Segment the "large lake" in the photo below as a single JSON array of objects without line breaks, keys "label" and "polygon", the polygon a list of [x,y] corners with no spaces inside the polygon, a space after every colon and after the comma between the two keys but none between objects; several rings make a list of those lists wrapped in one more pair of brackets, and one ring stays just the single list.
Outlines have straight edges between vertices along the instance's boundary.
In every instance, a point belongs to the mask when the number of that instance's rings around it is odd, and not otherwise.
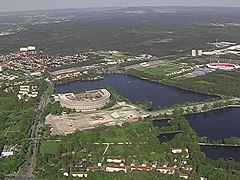
[{"label": "large lake", "polygon": [[121,95],[128,99],[134,103],[140,103],[147,100],[152,102],[152,109],[159,107],[168,106],[179,103],[190,102],[204,101],[209,99],[213,97],[208,95],[202,94],[180,89],[178,88],[149,81],[145,80],[135,77],[127,75],[121,74],[108,74],[104,76],[104,80],[90,81],[76,81],[56,86],[56,93],[76,92],[76,91],[80,92],[85,90],[101,88],[112,87]]},{"label": "large lake", "polygon": [[190,115],[187,116],[187,119],[190,125],[193,129],[198,135],[199,136],[207,136],[209,140],[218,140],[231,137],[240,137],[240,108],[223,108],[225,109],[221,109],[198,114]]}]

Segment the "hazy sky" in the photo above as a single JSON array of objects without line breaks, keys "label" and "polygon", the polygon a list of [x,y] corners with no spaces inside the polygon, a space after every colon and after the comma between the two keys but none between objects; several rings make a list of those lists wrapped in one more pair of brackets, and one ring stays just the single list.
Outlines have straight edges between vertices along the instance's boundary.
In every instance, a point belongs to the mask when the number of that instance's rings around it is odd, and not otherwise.
[{"label": "hazy sky", "polygon": [[97,7],[132,6],[236,6],[240,7],[240,0],[0,0],[0,11],[20,11],[24,10],[47,9],[51,9],[70,8]]}]

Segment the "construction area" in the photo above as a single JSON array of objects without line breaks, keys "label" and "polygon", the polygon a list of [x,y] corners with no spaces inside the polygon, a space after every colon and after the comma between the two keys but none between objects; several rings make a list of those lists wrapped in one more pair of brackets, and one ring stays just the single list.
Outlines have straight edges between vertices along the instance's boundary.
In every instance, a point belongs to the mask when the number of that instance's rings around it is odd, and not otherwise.
[{"label": "construction area", "polygon": [[136,121],[141,117],[147,116],[144,113],[136,109],[136,107],[132,106],[116,106],[110,110],[106,111],[87,112],[81,113],[77,113],[66,115],[57,116],[49,114],[46,118],[45,124],[47,124],[51,126],[51,135],[64,135],[72,133],[77,130],[83,131],[82,130],[92,129],[100,125],[112,126],[116,125],[120,125],[120,126],[125,122],[132,122]]}]

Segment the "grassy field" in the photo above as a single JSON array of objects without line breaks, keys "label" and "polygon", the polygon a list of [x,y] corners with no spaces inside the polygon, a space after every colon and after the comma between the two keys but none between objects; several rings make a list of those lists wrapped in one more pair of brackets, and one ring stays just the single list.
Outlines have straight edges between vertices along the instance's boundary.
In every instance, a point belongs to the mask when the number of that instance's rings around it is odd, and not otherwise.
[{"label": "grassy field", "polygon": [[105,59],[107,61],[115,61],[120,60],[127,59],[129,56],[122,53],[116,54],[110,54],[107,52],[97,51],[99,52],[92,52],[92,54],[98,55]]},{"label": "grassy field", "polygon": [[59,148],[59,145],[62,143],[58,141],[54,141],[54,140],[52,141],[42,141],[40,149],[40,153],[42,154],[46,153],[55,154]]},{"label": "grassy field", "polygon": [[101,133],[100,139],[101,138],[102,140],[103,138],[105,142],[124,142],[129,141],[129,140],[126,135],[124,131],[125,130],[119,129],[114,128],[109,130],[108,130],[107,134],[106,132]]},{"label": "grassy field", "polygon": [[178,71],[182,69],[181,67],[174,65],[168,65],[164,66],[158,67],[146,69],[145,72],[148,73],[159,75],[163,75],[162,76],[167,74],[170,73]]},{"label": "grassy field", "polygon": [[197,81],[199,84],[212,85],[216,84],[215,83],[207,81],[201,80]]}]

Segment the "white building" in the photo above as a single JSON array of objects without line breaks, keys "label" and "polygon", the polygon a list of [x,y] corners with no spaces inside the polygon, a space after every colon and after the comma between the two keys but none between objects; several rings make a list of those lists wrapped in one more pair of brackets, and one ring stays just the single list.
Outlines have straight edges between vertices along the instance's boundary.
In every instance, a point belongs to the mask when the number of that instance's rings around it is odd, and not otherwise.
[{"label": "white building", "polygon": [[28,48],[26,47],[21,47],[20,50],[20,52],[27,52],[28,50]]},{"label": "white building", "polygon": [[203,54],[203,50],[198,50],[198,56],[202,56]]},{"label": "white building", "polygon": [[119,163],[119,164],[126,161],[124,160],[126,159],[120,158],[108,158],[107,161],[109,163]]},{"label": "white building", "polygon": [[67,177],[69,176],[69,173],[68,172],[64,172],[63,175]]},{"label": "white building", "polygon": [[163,174],[175,174],[175,171],[179,170],[179,168],[167,167],[161,167],[157,168],[157,170],[158,171]]},{"label": "white building", "polygon": [[196,50],[192,50],[192,57],[196,57],[197,55],[197,51]]},{"label": "white building", "polygon": [[3,151],[1,154],[1,155],[3,158],[7,157],[12,156],[14,152],[12,151]]},{"label": "white building", "polygon": [[36,49],[36,47],[34,46],[28,46],[27,49],[29,51],[35,51]]},{"label": "white building", "polygon": [[72,172],[72,175],[73,177],[86,178],[88,177],[88,174],[85,172]]},{"label": "white building", "polygon": [[30,76],[41,76],[43,74],[40,72],[34,72],[30,73]]},{"label": "white building", "polygon": [[182,153],[182,149],[173,149],[171,150],[173,154],[178,154]]}]

